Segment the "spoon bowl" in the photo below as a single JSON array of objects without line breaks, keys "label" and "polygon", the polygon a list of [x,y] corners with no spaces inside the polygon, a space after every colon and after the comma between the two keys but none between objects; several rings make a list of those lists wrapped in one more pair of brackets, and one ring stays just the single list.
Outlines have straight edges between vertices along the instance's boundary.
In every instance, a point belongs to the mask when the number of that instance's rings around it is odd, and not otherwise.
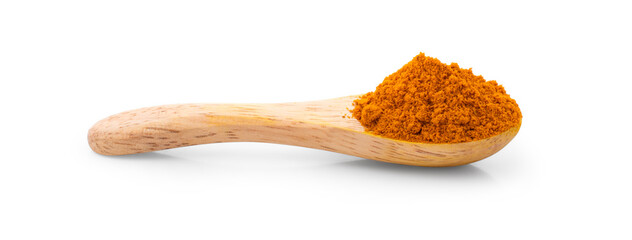
[{"label": "spoon bowl", "polygon": [[440,144],[409,142],[378,136],[365,131],[363,126],[354,118],[342,117],[349,114],[353,101],[359,96],[350,96],[319,101],[269,104],[187,104],[167,105],[144,108],[128,111],[113,115],[98,122],[89,130],[88,137],[89,145],[95,152],[105,155],[122,155],[140,153],[201,144],[229,142],[260,142],[284,144],[326,150],[385,162],[408,165],[435,167],[456,166],[474,162],[492,155],[509,143],[518,132],[520,124],[504,132],[486,139],[461,143],[444,143]]}]

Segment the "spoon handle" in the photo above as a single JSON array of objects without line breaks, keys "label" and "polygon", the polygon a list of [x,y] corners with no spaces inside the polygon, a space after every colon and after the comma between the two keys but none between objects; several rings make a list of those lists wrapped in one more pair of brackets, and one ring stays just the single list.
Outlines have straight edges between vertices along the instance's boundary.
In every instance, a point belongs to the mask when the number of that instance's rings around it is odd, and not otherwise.
[{"label": "spoon handle", "polygon": [[267,104],[187,104],[158,106],[128,111],[111,116],[96,123],[89,131],[88,137],[90,146],[95,152],[106,155],[121,155],[139,153],[201,144],[227,142],[262,142],[294,145],[339,152],[350,152],[338,147],[343,142],[352,143],[354,130],[362,132],[362,127],[353,119],[347,119],[342,117],[346,112],[346,106],[351,104],[353,97],[349,97],[311,102]]}]

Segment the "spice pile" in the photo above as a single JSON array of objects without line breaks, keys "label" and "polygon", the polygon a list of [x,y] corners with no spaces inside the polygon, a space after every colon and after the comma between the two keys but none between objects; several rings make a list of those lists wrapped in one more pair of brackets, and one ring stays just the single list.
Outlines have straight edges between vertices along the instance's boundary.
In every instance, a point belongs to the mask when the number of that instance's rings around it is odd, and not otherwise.
[{"label": "spice pile", "polygon": [[378,135],[396,139],[414,142],[445,143],[453,143],[473,141],[491,137],[520,124],[522,116],[517,104],[496,81],[487,81],[481,76],[474,75],[470,69],[462,69],[455,63],[448,65],[441,62],[437,58],[428,57],[421,53],[396,72],[385,78],[375,91],[367,93],[354,101],[354,107],[351,111],[353,116],[364,126],[366,130]]}]

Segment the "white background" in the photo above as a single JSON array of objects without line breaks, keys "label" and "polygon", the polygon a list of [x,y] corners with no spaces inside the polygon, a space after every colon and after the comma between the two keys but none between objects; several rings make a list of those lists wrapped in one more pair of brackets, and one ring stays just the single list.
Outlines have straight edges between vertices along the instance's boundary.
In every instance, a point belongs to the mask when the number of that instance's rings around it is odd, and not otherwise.
[{"label": "white background", "polygon": [[[373,3],[341,1],[224,1],[229,3],[205,1],[9,1],[0,1],[0,147],[0,239],[458,239],[629,239],[632,209],[630,140],[631,16],[626,1],[592,1],[466,2],[450,1]],[[393,165],[325,151],[261,143],[231,143],[204,145],[129,156],[107,157],[92,153],[86,141],[87,130],[98,120],[121,111],[160,104],[199,102],[231,103],[318,100],[372,91],[382,80],[422,51],[446,63],[455,62],[503,85],[520,106],[524,116],[522,130],[510,144],[494,156],[467,166],[440,169]]]}]

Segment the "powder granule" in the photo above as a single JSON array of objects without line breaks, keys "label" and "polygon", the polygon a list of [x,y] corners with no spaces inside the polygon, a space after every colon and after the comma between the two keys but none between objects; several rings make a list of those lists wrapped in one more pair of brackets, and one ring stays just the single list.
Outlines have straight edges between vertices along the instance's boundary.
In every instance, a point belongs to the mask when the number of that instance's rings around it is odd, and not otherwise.
[{"label": "powder granule", "polygon": [[396,72],[385,78],[375,91],[367,93],[354,101],[354,108],[351,113],[369,132],[386,137],[413,142],[444,143],[453,143],[473,141],[491,137],[520,124],[522,116],[516,101],[507,94],[504,88],[495,81],[487,81],[481,76],[474,75],[470,69],[462,69],[455,63],[448,65],[441,62],[437,58],[428,57],[422,52]]}]

